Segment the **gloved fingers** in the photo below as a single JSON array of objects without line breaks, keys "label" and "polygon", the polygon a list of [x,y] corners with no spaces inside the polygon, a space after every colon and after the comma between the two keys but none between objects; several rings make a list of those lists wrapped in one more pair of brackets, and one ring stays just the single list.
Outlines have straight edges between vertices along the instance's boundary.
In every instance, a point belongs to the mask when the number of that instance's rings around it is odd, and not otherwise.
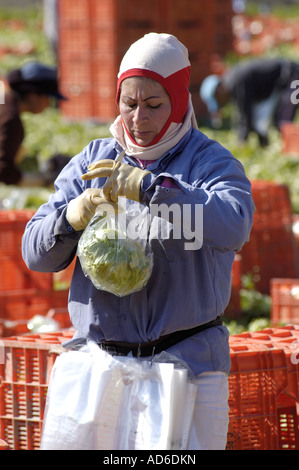
[{"label": "gloved fingers", "polygon": [[96,210],[100,210],[101,212],[110,211],[118,212],[117,197],[115,202],[112,201],[104,196],[103,188],[88,188],[85,192],[85,198],[87,201],[87,207],[90,213],[94,214],[95,208],[96,205]]},{"label": "gloved fingers", "polygon": [[99,177],[110,177],[113,172],[119,165],[120,163],[110,159],[103,159],[88,166],[88,172],[82,175],[81,178],[84,180],[88,180],[93,179]]},{"label": "gloved fingers", "polygon": [[93,205],[87,205],[89,206],[85,206],[84,210],[82,211],[81,215],[82,221],[83,219],[85,223],[86,221],[86,225],[94,215],[95,213],[96,207]]},{"label": "gloved fingers", "polygon": [[91,170],[81,176],[81,179],[85,181],[100,177],[108,177],[112,175],[113,169],[107,168],[101,168],[97,169]]},{"label": "gloved fingers", "polygon": [[102,192],[101,188],[88,188],[79,197],[82,201],[78,206],[78,212],[82,211],[84,213],[88,214],[88,217],[93,216],[98,205],[103,202],[106,201],[102,196]]},{"label": "gloved fingers", "polygon": [[93,197],[102,197],[101,190],[101,188],[88,188],[82,193],[81,197],[86,198],[84,199],[92,200]]},{"label": "gloved fingers", "polygon": [[102,202],[97,206],[96,213],[102,213],[106,212],[116,214],[120,212],[122,212],[122,210],[118,205],[117,203],[110,201],[105,200],[107,199],[103,199],[103,202]]},{"label": "gloved fingers", "polygon": [[[110,201],[112,201],[116,203],[118,200],[118,196],[117,191],[115,195],[115,191],[117,188],[113,183],[112,179],[110,178],[109,177],[102,188],[104,198]],[[113,190],[114,188],[114,192]]]},{"label": "gloved fingers", "polygon": [[115,165],[115,160],[109,159],[101,159],[103,160],[98,160],[98,161],[93,163],[88,166],[88,170],[92,170],[100,168],[113,168]]},{"label": "gloved fingers", "polygon": [[102,197],[101,188],[88,188],[79,196],[68,203],[66,217],[69,222],[75,230],[83,230],[87,225],[95,213],[97,206],[102,203],[107,201]]}]

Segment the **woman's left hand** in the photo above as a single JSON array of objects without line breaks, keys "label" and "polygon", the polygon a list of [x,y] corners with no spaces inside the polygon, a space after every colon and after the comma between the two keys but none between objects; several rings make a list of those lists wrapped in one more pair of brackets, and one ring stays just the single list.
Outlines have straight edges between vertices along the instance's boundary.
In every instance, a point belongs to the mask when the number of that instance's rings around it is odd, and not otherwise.
[{"label": "woman's left hand", "polygon": [[107,180],[102,188],[104,197],[108,200],[115,202],[118,202],[118,196],[123,196],[135,201],[140,202],[140,188],[142,180],[149,172],[125,163],[116,162],[110,159],[104,159],[90,165],[89,165],[87,173],[82,175],[82,180],[90,180],[99,177],[107,177]]}]

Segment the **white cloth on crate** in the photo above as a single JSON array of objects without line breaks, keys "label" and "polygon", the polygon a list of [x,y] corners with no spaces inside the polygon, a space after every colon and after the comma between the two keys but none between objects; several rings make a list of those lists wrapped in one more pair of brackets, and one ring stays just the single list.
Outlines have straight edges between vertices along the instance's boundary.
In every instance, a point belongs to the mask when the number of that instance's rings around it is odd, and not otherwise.
[{"label": "white cloth on crate", "polygon": [[41,450],[148,450],[187,449],[197,387],[188,378],[188,367],[169,354],[163,353],[152,362],[147,359],[142,360],[131,357],[112,356],[100,349],[96,343],[90,342],[85,350],[63,353],[57,359],[54,365],[48,390],[42,437]]}]

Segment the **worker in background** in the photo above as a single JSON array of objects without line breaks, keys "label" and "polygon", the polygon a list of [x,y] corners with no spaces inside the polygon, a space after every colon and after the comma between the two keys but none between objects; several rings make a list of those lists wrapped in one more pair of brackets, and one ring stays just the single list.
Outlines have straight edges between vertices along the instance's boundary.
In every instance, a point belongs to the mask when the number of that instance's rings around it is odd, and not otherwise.
[{"label": "worker in background", "polygon": [[7,76],[4,82],[4,98],[0,107],[0,182],[8,185],[27,186],[47,186],[51,184],[62,168],[66,164],[69,159],[61,155],[53,157],[48,163],[44,172],[36,173],[22,172],[19,166],[20,163],[25,156],[25,151],[22,146],[25,136],[24,127],[21,118],[22,113],[27,112],[36,114],[41,113],[52,104],[52,99],[61,100],[66,98],[58,91],[57,73],[55,68],[47,66],[37,62],[28,62],[19,69],[12,70]]},{"label": "worker in background", "polygon": [[221,115],[220,109],[231,100],[236,106],[237,115],[235,121],[240,142],[246,142],[251,131],[258,135],[260,146],[268,145],[268,136],[270,125],[274,125],[279,131],[283,123],[293,121],[296,113],[297,105],[290,97],[294,91],[291,87],[293,81],[299,78],[299,64],[279,58],[269,59],[265,58],[244,62],[231,68],[221,76],[211,75],[204,79],[200,88],[200,95],[202,100],[206,105],[212,121]]}]

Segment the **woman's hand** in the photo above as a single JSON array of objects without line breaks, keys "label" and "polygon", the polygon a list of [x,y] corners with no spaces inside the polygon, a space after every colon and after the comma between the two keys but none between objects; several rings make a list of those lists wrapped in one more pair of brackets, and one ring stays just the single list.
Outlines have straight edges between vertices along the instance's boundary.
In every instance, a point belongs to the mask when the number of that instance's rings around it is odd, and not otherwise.
[{"label": "woman's hand", "polygon": [[140,188],[142,180],[149,172],[125,163],[116,162],[110,159],[104,159],[90,165],[86,174],[82,175],[82,180],[88,180],[100,177],[107,177],[107,180],[102,188],[104,197],[108,200],[115,202],[118,202],[118,196],[124,196],[131,200],[140,201]]},{"label": "woman's hand", "polygon": [[81,195],[74,199],[69,202],[67,209],[66,217],[70,225],[77,231],[84,230],[95,213],[96,210],[100,205],[103,211],[108,209],[107,205],[108,206],[112,205],[114,210],[116,205],[108,201],[103,197],[101,195],[101,189],[93,188],[87,188]]}]

